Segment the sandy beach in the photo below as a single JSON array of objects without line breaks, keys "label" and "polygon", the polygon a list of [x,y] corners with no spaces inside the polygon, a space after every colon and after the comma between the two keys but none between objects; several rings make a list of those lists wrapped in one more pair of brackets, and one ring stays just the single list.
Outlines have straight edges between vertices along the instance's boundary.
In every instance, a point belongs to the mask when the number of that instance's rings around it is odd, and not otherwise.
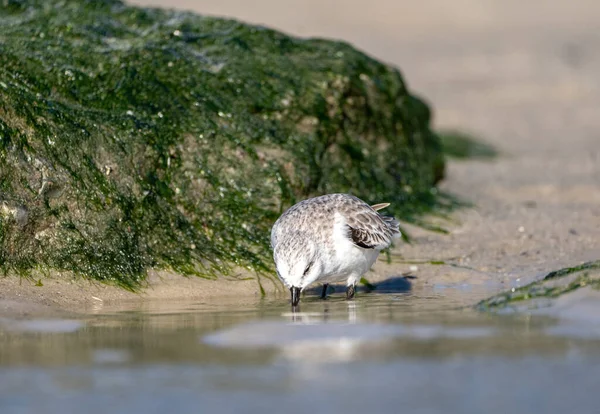
[{"label": "sandy beach", "polygon": [[[372,283],[409,272],[417,278],[411,280],[414,289],[436,287],[483,286],[498,290],[524,284],[551,270],[600,258],[600,81],[597,75],[600,71],[600,4],[587,0],[553,3],[551,7],[544,1],[461,0],[450,3],[440,0],[419,2],[383,0],[361,1],[265,0],[250,2],[234,1],[135,0],[131,4],[175,7],[202,13],[234,17],[283,30],[299,36],[343,39],[372,55],[400,67],[411,90],[424,97],[434,108],[436,128],[466,131],[496,148],[500,155],[492,160],[450,161],[441,189],[473,205],[453,213],[452,220],[440,223],[451,232],[447,236],[410,227],[413,243],[396,246],[392,265],[380,260],[368,277]],[[112,287],[59,275],[42,280],[44,286],[35,286],[36,281],[11,277],[0,279],[0,313],[24,314],[49,310],[88,311],[119,300],[190,299],[217,296],[260,296],[259,284],[254,280],[237,281],[190,279],[162,272],[151,274],[148,288],[138,295]],[[267,293],[277,291],[277,285],[263,279],[262,284]],[[427,264],[434,261],[446,264]]]}]

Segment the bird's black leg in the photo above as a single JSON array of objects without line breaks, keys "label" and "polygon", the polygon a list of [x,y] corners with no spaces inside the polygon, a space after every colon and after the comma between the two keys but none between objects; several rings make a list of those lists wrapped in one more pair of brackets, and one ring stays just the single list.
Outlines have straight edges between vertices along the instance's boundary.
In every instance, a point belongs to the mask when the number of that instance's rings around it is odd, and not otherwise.
[{"label": "bird's black leg", "polygon": [[322,292],[320,298],[322,299],[326,299],[328,287],[328,284],[326,283],[327,284],[323,284],[323,287]]},{"label": "bird's black leg", "polygon": [[292,287],[290,288],[291,296],[291,303],[293,307],[299,306],[298,305],[300,298],[300,288],[296,287]]},{"label": "bird's black leg", "polygon": [[346,295],[347,300],[349,300],[353,298],[355,294],[355,284],[350,284],[352,285],[347,286]]}]

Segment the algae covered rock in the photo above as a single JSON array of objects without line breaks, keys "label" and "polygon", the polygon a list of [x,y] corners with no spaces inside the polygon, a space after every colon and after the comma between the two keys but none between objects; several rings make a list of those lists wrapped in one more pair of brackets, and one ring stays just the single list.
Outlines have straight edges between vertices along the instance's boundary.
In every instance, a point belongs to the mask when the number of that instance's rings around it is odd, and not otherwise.
[{"label": "algae covered rock", "polygon": [[345,43],[294,38],[272,30],[219,18],[205,17],[189,13],[129,7],[117,1],[53,0],[26,1],[8,0],[0,3],[0,262],[3,273],[28,274],[32,271],[66,271],[135,288],[143,279],[149,267],[167,268],[186,274],[214,276],[236,265],[258,270],[269,270],[268,231],[277,214],[300,198],[330,192],[352,192],[368,201],[391,202],[398,217],[408,219],[432,206],[436,197],[432,189],[444,168],[438,140],[429,128],[429,107],[409,93],[398,70],[370,58]]}]

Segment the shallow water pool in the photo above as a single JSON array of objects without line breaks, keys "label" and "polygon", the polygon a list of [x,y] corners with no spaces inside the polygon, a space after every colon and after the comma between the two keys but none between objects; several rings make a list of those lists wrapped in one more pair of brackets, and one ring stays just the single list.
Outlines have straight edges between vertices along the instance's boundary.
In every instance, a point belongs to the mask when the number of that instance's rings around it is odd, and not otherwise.
[{"label": "shallow water pool", "polygon": [[463,289],[437,291],[361,294],[351,303],[336,295],[325,301],[304,297],[300,312],[292,313],[286,297],[262,299],[250,298],[200,302],[141,302],[98,308],[93,314],[67,320],[41,319],[23,321],[0,318],[0,413],[159,413],[176,412],[263,413],[267,412],[300,413],[322,412],[495,413],[535,412],[554,413],[590,413],[600,409],[595,391],[600,377],[600,336],[576,334],[587,326],[573,324],[570,329],[556,329],[565,324],[553,318],[523,314],[501,315],[478,313],[465,306],[490,293]]}]

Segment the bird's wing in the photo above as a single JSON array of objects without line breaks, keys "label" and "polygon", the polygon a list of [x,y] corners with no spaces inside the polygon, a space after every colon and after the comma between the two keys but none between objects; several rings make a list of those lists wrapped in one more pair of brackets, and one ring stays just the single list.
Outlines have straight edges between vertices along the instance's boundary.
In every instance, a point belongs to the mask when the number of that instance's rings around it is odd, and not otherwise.
[{"label": "bird's wing", "polygon": [[348,228],[348,235],[354,244],[363,248],[381,250],[389,247],[393,239],[401,235],[400,234],[397,221],[392,217],[384,217],[380,215],[374,210],[365,208],[358,212],[354,212],[351,214],[344,214]]}]

